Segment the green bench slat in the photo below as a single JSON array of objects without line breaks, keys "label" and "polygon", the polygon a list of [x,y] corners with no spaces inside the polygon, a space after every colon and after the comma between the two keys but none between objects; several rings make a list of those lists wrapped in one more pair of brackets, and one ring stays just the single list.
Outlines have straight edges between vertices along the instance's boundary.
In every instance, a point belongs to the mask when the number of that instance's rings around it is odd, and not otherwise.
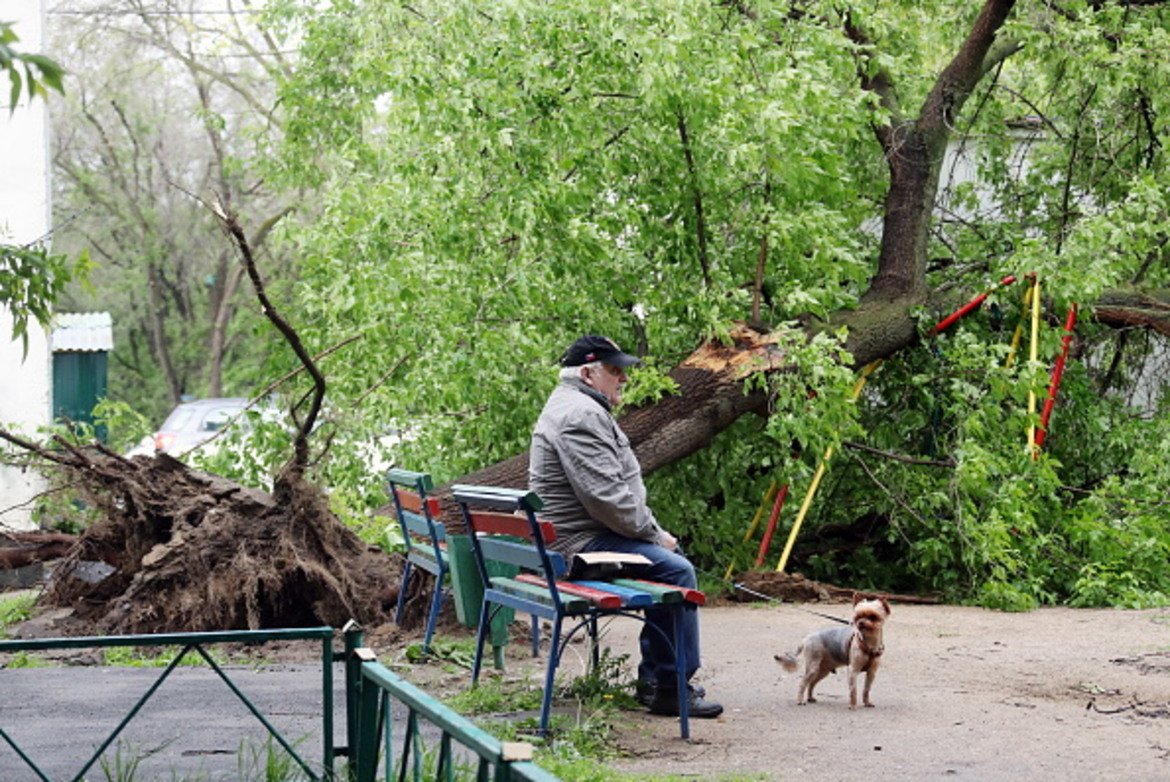
[{"label": "green bench slat", "polygon": [[[551,593],[545,588],[517,581],[514,579],[502,577],[491,577],[491,583],[494,588],[507,594],[531,600],[542,605],[550,607],[554,605]],[[572,614],[585,612],[590,608],[590,601],[583,598],[561,593],[561,602],[565,612]]]},{"label": "green bench slat", "polygon": [[[439,560],[432,545],[428,543],[420,543],[416,541],[411,545],[408,553],[407,558],[425,569],[435,568],[437,570]],[[441,546],[440,549],[443,563],[447,562],[446,550]]]},{"label": "green bench slat", "polygon": [[676,587],[669,585],[631,579],[617,578],[612,583],[621,586],[641,590],[653,596],[655,604],[673,604],[683,602],[685,598],[683,592]]},{"label": "green bench slat", "polygon": [[684,600],[699,606],[706,606],[706,598],[704,593],[700,590],[647,581],[639,579],[615,579],[614,583],[646,591],[661,590],[677,593],[678,598],[661,598],[662,603],[672,603]]}]

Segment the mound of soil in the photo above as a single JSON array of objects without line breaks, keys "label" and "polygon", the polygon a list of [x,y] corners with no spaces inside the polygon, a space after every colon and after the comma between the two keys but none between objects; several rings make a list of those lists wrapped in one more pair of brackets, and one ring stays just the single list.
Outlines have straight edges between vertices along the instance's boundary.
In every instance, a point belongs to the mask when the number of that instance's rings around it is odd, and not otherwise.
[{"label": "mound of soil", "polygon": [[68,469],[84,486],[87,500],[103,511],[103,519],[86,530],[75,549],[56,566],[51,586],[41,600],[49,606],[73,608],[69,634],[117,634],[332,625],[339,628],[351,619],[366,625],[378,625],[389,616],[401,577],[401,561],[363,542],[330,511],[322,491],[289,470],[277,477],[271,494],[194,470],[166,455],[128,459],[101,449],[74,450]]}]

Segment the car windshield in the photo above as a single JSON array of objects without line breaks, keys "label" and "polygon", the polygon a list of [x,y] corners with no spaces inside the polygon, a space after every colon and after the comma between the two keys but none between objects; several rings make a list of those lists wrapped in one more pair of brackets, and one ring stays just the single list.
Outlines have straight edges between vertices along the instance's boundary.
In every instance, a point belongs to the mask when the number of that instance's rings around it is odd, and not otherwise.
[{"label": "car windshield", "polygon": [[186,405],[179,405],[167,418],[162,425],[161,430],[166,431],[179,431],[191,428],[191,423],[196,411],[193,407]]},{"label": "car windshield", "polygon": [[217,431],[222,427],[242,410],[242,406],[238,407],[218,408],[211,410],[206,414],[201,423],[200,430],[206,432],[212,432]]}]

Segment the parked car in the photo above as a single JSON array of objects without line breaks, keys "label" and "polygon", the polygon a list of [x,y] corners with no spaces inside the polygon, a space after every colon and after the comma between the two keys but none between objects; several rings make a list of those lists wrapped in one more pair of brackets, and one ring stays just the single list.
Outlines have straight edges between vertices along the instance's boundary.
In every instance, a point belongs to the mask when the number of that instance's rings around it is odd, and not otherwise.
[{"label": "parked car", "polygon": [[209,440],[232,419],[242,414],[248,403],[248,398],[212,398],[181,403],[171,412],[152,438],[146,438],[127,454],[128,456],[161,453],[176,456],[192,451]]}]

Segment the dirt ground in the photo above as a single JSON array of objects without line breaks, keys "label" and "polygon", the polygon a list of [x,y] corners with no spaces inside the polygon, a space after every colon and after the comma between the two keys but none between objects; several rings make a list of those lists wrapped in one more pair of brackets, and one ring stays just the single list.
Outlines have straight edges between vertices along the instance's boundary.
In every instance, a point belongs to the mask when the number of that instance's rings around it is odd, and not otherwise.
[{"label": "dirt ground", "polygon": [[[679,739],[677,721],[629,711],[615,738],[624,755],[608,764],[632,773],[684,775],[703,780],[750,779],[844,782],[851,780],[1170,780],[1170,609],[1144,611],[1047,609],[1016,615],[959,606],[894,605],[886,630],[886,651],[872,691],[875,708],[849,711],[845,674],[832,675],[818,686],[818,703],[796,706],[798,673],[785,673],[773,659],[774,653],[793,650],[805,633],[834,623],[813,613],[847,617],[847,605],[758,603],[704,608],[701,614],[704,664],[696,680],[727,708],[719,720],[692,720],[690,741]],[[608,627],[607,638],[615,652],[633,651],[638,623],[619,618]],[[509,675],[532,666],[519,647],[509,647]],[[569,651],[563,669],[571,670],[576,653]]]},{"label": "dirt ground", "polygon": [[[696,680],[727,708],[717,720],[692,720],[690,741],[680,740],[677,721],[638,711],[624,712],[613,741],[622,754],[606,764],[637,775],[675,774],[702,780],[800,780],[834,782],[889,780],[1170,780],[1170,609],[1135,611],[1048,608],[1017,615],[956,606],[893,604],[885,635],[886,651],[872,692],[875,708],[849,711],[844,673],[831,676],[818,686],[818,703],[796,706],[798,673],[784,672],[772,655],[793,650],[807,632],[834,624],[823,616],[848,617],[848,605],[817,603],[756,603],[710,606],[701,610],[704,664]],[[439,697],[467,687],[467,670],[448,663],[405,664],[404,648],[421,639],[421,628],[386,626],[368,631],[366,641],[381,660]],[[617,618],[605,628],[605,640],[616,654],[634,653],[639,623]],[[538,683],[543,658],[533,661],[522,644],[509,646],[507,675]],[[315,643],[268,650],[263,656],[274,661],[316,658]],[[572,645],[561,668],[568,675],[584,671],[584,646]],[[449,620],[440,629],[440,639],[471,636],[471,631]]]}]

